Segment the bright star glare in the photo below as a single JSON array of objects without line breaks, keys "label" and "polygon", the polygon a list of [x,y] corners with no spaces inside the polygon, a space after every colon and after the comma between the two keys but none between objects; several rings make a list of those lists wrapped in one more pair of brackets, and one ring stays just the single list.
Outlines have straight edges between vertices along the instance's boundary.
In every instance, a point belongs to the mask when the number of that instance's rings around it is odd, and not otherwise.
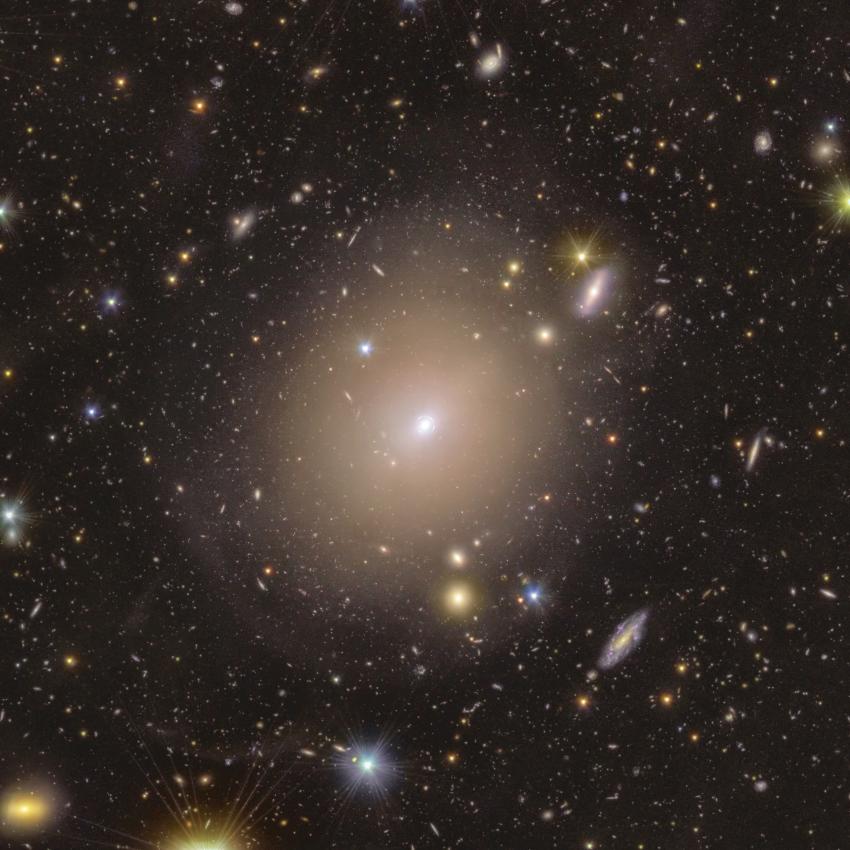
[{"label": "bright star glare", "polygon": [[541,592],[539,587],[535,586],[529,586],[525,592],[525,597],[527,602],[531,604],[538,603],[541,598]]},{"label": "bright star glare", "polygon": [[175,847],[174,850],[233,850],[232,845],[227,844],[224,840],[213,838],[201,838],[188,841]]}]

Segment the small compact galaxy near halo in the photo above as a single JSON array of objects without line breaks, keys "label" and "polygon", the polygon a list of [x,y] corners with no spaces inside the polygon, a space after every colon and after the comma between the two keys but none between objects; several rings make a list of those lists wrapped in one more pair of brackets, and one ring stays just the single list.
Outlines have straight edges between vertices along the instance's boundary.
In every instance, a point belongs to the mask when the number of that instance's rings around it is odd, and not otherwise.
[{"label": "small compact galaxy near halo", "polygon": [[0,14],[0,464],[0,845],[36,850],[846,850],[848,599],[848,263],[850,259],[850,38],[846,3],[593,3],[499,0],[5,0]]}]

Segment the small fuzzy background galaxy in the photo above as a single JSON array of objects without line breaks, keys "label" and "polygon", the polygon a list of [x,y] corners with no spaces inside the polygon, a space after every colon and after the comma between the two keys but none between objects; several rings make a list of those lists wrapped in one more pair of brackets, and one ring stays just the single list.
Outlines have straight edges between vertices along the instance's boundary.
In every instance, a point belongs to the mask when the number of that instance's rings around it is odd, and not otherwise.
[{"label": "small fuzzy background galaxy", "polygon": [[31,850],[749,850],[847,850],[849,805],[848,373],[850,223],[850,16],[843,2],[679,0],[4,0],[0,15],[0,845]]}]

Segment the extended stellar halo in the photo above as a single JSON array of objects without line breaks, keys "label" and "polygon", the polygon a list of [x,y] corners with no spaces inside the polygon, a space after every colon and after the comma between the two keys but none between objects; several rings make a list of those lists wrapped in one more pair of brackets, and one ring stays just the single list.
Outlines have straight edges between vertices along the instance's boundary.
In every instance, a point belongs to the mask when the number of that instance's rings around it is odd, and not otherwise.
[{"label": "extended stellar halo", "polygon": [[335,281],[335,291],[324,281],[316,287],[320,304],[297,329],[290,322],[264,334],[268,347],[287,347],[286,367],[271,357],[246,372],[252,383],[248,421],[224,420],[217,454],[190,495],[203,518],[197,536],[207,561],[232,590],[226,597],[254,626],[266,622],[281,639],[280,607],[324,605],[348,596],[394,611],[399,600],[426,607],[446,578],[446,552],[460,544],[475,552],[462,567],[477,574],[503,566],[504,542],[510,540],[515,552],[528,526],[525,513],[553,472],[548,459],[561,422],[556,348],[540,345],[534,335],[538,323],[523,306],[505,298],[499,285],[505,260],[476,244],[421,248],[399,238],[396,250],[360,248],[362,260]]}]

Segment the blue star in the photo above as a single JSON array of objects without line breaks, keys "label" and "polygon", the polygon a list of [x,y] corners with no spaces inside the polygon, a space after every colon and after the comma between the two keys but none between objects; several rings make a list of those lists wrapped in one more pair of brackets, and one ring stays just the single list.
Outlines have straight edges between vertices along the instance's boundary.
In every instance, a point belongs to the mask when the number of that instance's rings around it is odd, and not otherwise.
[{"label": "blue star", "polygon": [[539,586],[533,585],[528,585],[524,592],[524,596],[528,604],[539,604],[542,598],[542,592]]},{"label": "blue star", "polygon": [[117,294],[113,292],[107,292],[102,296],[101,303],[105,312],[116,312],[121,305],[121,302]]}]

